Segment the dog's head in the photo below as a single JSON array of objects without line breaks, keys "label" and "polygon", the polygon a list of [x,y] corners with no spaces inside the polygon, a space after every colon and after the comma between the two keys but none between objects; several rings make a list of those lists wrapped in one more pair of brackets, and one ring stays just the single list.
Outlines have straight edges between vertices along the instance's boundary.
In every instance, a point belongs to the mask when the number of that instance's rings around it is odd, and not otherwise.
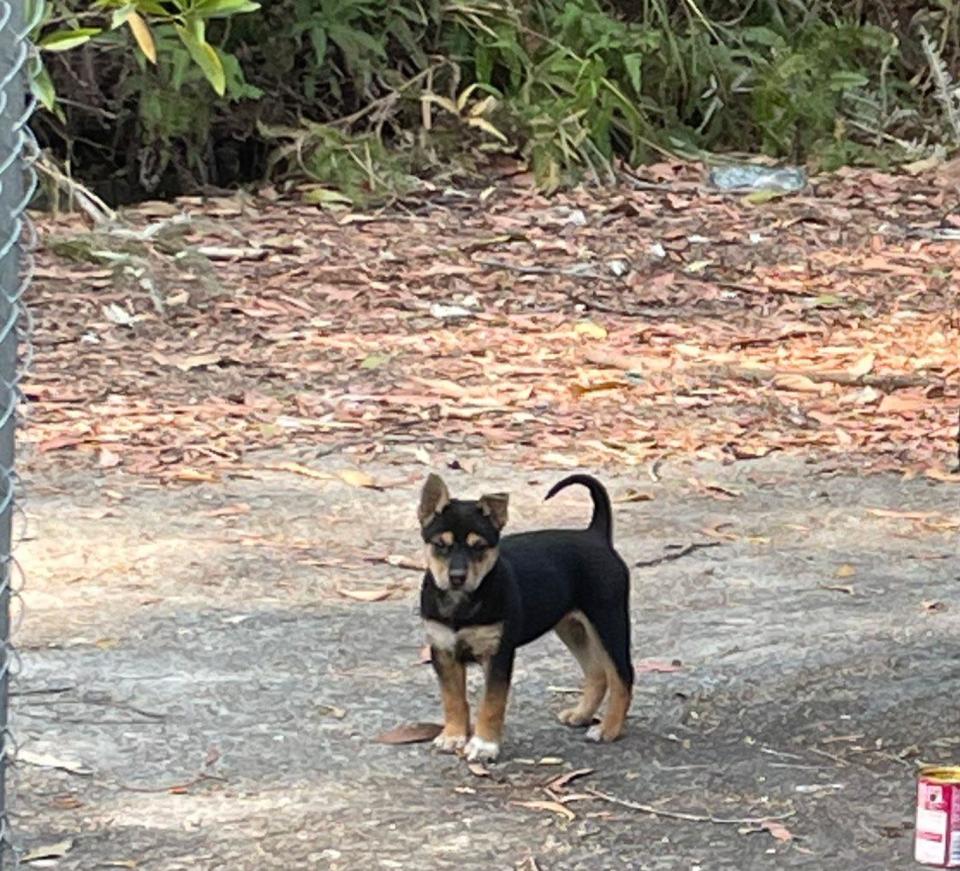
[{"label": "dog's head", "polygon": [[439,476],[430,474],[422,489],[418,513],[422,536],[425,543],[427,566],[437,586],[443,590],[474,592],[497,562],[500,533],[507,521],[508,495],[500,493],[482,496],[477,500],[463,500],[451,499],[447,487]]}]

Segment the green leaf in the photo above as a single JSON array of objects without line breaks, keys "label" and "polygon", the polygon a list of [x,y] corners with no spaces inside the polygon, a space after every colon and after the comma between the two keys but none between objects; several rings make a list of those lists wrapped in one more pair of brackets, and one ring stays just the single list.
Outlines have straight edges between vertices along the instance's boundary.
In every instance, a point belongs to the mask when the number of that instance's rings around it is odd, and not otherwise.
[{"label": "green leaf", "polygon": [[639,94],[641,90],[642,79],[641,70],[644,55],[637,53],[623,55],[623,63],[631,84],[635,92]]},{"label": "green leaf", "polygon": [[841,71],[830,74],[829,86],[832,91],[842,91],[855,88],[860,88],[866,86],[869,82],[869,78],[859,73],[851,71]]},{"label": "green leaf", "polygon": [[195,8],[194,13],[204,18],[227,17],[232,15],[256,11],[260,9],[260,4],[249,0],[202,0]]},{"label": "green leaf", "polygon": [[57,107],[56,102],[56,94],[54,85],[50,76],[45,66],[40,66],[38,71],[32,76],[31,83],[31,90],[36,98],[44,108],[51,112],[56,112]]},{"label": "green leaf", "polygon": [[111,20],[110,29],[115,30],[122,26],[130,15],[135,12],[135,7],[131,2],[114,11]]},{"label": "green leaf", "polygon": [[176,28],[178,35],[194,61],[201,69],[214,91],[220,96],[225,95],[226,83],[224,69],[216,50],[207,42],[199,40],[186,28],[177,24]]},{"label": "green leaf", "polygon": [[77,28],[79,29],[57,31],[42,38],[38,44],[41,50],[51,52],[69,50],[85,43],[103,31],[99,28]]}]

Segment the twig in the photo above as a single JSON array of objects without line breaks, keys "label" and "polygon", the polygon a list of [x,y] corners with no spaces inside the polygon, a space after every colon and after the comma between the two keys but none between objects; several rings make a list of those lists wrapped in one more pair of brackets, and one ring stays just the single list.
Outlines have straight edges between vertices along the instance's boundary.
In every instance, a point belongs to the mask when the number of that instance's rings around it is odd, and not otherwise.
[{"label": "twig", "polygon": [[635,567],[648,567],[679,559],[699,549],[705,549],[720,546],[723,542],[693,542],[672,553],[667,553],[660,557],[650,560],[645,560],[639,561],[634,564]]},{"label": "twig", "polygon": [[760,825],[766,822],[778,821],[790,818],[796,815],[796,811],[792,811],[782,814],[759,817],[721,818],[710,815],[697,814],[665,810],[651,805],[634,802],[616,797],[588,787],[586,792],[602,800],[635,810],[667,818],[695,822],[704,822],[723,825]]}]

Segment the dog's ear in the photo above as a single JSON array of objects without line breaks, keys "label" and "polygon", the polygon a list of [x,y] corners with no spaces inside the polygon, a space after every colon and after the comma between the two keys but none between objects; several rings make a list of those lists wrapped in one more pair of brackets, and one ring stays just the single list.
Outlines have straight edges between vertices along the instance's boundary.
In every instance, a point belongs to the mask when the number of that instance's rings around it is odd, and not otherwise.
[{"label": "dog's ear", "polygon": [[505,493],[498,493],[481,496],[478,502],[482,511],[489,518],[498,531],[503,529],[507,522],[508,518],[508,506],[509,496]]},{"label": "dog's ear", "polygon": [[433,516],[442,512],[450,500],[449,492],[444,482],[438,475],[431,473],[428,477],[422,489],[418,511],[418,516],[421,526],[426,526]]}]

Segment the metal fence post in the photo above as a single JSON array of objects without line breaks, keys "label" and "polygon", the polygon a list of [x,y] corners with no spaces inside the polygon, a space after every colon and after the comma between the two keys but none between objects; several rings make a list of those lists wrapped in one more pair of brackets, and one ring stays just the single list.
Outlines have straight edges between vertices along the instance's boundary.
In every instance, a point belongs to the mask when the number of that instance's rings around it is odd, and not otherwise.
[{"label": "metal fence post", "polygon": [[[33,193],[34,181],[25,182],[29,155],[36,155],[35,143],[26,124],[33,105],[28,96],[27,77],[30,54],[28,32],[33,23],[26,20],[23,0],[0,0],[0,871],[17,865],[10,832],[7,776],[13,744],[9,724],[9,686],[14,655],[10,637],[12,585],[15,564],[12,555],[12,532],[16,483],[14,463],[15,434],[19,388],[18,323],[32,260],[23,245],[27,204]],[[34,18],[40,15],[40,2],[33,4]]]}]

